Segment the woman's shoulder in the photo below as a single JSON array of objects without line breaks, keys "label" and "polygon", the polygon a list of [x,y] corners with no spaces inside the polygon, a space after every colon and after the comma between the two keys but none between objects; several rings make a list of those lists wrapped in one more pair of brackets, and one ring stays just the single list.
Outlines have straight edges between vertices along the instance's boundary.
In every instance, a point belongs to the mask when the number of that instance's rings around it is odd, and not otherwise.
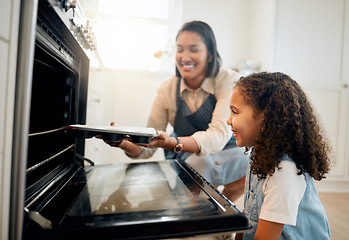
[{"label": "woman's shoulder", "polygon": [[242,75],[231,68],[223,67],[221,67],[216,77],[218,79],[226,79],[233,80],[235,83]]},{"label": "woman's shoulder", "polygon": [[226,87],[229,86],[227,85],[232,86],[240,79],[241,75],[232,69],[231,68],[221,67],[220,70],[215,78],[215,82],[216,86],[222,86]]},{"label": "woman's shoulder", "polygon": [[177,89],[173,87],[177,86],[176,85],[178,81],[178,77],[174,75],[175,76],[173,76],[166,78],[163,82],[162,81],[158,87],[158,91],[166,91],[170,89]]},{"label": "woman's shoulder", "polygon": [[224,92],[227,91],[231,91],[236,81],[237,82],[239,80],[240,76],[240,74],[230,68],[221,67],[216,77],[214,77],[214,81],[210,81],[213,86],[215,90],[216,95],[217,94],[223,90]]}]

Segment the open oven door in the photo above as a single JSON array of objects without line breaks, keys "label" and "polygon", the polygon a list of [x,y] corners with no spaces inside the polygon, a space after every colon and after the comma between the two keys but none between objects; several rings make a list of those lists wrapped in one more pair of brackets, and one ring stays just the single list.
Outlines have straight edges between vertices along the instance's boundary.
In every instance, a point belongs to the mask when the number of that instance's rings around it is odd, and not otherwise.
[{"label": "open oven door", "polygon": [[43,225],[37,230],[26,234],[26,239],[88,239],[99,239],[102,235],[104,239],[165,239],[226,232],[238,232],[250,229],[248,219],[236,206],[211,185],[186,163],[175,160],[168,160],[148,162],[140,160],[134,163],[127,163],[86,167],[80,170],[67,187],[47,206],[40,212],[44,216],[49,216],[60,209],[61,202],[69,196],[75,196],[74,200],[61,219],[53,220],[50,225]]}]

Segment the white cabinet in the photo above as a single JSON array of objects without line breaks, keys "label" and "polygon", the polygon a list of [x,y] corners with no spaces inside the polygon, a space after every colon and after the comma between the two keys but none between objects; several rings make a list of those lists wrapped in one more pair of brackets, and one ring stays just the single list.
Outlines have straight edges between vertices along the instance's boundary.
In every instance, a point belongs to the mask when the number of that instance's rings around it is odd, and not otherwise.
[{"label": "white cabinet", "polygon": [[6,128],[6,115],[10,112],[6,111],[7,103],[7,97],[6,93],[7,91],[8,77],[7,79],[8,67],[7,60],[8,56],[9,44],[5,42],[0,39],[0,187],[0,217],[1,215],[0,223],[1,221],[0,230],[0,239],[7,239],[7,231],[8,223],[7,225],[9,215],[8,211],[9,207],[9,184],[6,185],[6,183],[10,183],[9,175],[7,174],[10,170],[11,159],[5,156],[9,154],[8,151],[10,149],[6,149],[5,144],[9,139],[9,137],[5,130]]},{"label": "white cabinet", "polygon": [[349,79],[349,1],[343,0],[309,0],[305,1],[279,0],[276,4],[276,13],[274,59],[272,66],[272,71],[281,71],[287,73],[299,83],[308,95],[325,130],[332,144],[333,150],[332,169],[326,180],[319,182],[318,186],[319,190],[340,191],[349,191],[349,157],[348,153],[349,135],[348,113],[349,109],[349,91],[348,87]]},{"label": "white cabinet", "polygon": [[[1,3],[0,14],[0,38],[9,39],[10,37],[10,27],[11,27],[10,23],[11,23],[12,3],[12,1],[5,0],[1,0],[0,3]],[[16,4],[15,4],[12,6],[16,6]]]},{"label": "white cabinet", "polygon": [[18,0],[9,1],[5,0],[1,0],[0,17],[0,239],[8,239],[10,199],[10,194],[12,149],[12,134],[13,124],[14,102],[16,75],[17,47],[18,43],[18,29],[19,21],[20,1]]},{"label": "white cabinet", "polygon": [[[7,72],[8,68],[7,64],[8,48],[8,43],[4,42],[5,41],[0,40],[0,80],[1,78],[0,85],[0,132],[2,135],[5,131],[5,118],[2,116],[5,116],[5,111],[6,107],[5,102],[6,104],[6,91],[7,81],[2,80],[7,78]],[[0,142],[0,163],[4,162],[3,161],[4,149],[4,143],[5,139],[3,138],[6,136],[1,135]]]},{"label": "white cabinet", "polygon": [[[87,109],[86,124],[90,125],[101,126],[106,124],[104,117],[104,102],[105,97],[104,90],[107,86],[105,86],[105,70],[97,52],[93,51],[94,52],[89,51],[88,54],[90,61],[89,79],[88,92]],[[103,162],[104,149],[107,145],[100,139],[93,138],[85,140],[85,157],[91,160],[96,164],[101,164],[106,162]]]}]

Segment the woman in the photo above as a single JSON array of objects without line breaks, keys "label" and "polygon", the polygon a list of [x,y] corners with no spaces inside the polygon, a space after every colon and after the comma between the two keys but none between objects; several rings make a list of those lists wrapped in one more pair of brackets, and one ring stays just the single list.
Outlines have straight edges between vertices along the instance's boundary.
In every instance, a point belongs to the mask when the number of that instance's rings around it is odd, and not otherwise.
[{"label": "woman", "polygon": [[[221,68],[221,59],[218,53],[214,33],[208,24],[200,21],[193,21],[184,24],[177,34],[176,41],[177,46],[176,57],[176,75],[167,80],[158,88],[157,95],[153,103],[147,126],[158,129],[158,137],[152,140],[148,145],[138,146],[125,140],[119,143],[110,143],[110,145],[122,148],[130,158],[149,158],[159,146],[165,150],[166,159],[176,159],[185,160],[214,186],[224,185],[223,195],[234,201],[243,194],[244,181],[248,165],[248,156],[244,155],[244,151],[236,146],[235,142],[226,120],[229,116],[229,100],[234,82],[239,79],[239,75],[231,69]],[[173,126],[174,132],[170,135],[165,132],[168,122]]]}]

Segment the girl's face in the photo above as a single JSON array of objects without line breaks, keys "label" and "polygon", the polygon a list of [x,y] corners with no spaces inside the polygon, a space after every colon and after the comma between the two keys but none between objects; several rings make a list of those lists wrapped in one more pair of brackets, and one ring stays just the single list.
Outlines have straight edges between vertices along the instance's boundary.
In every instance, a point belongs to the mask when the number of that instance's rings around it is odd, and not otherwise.
[{"label": "girl's face", "polygon": [[240,147],[250,147],[254,146],[257,137],[260,131],[260,125],[264,118],[264,113],[262,112],[256,114],[252,106],[247,104],[244,99],[240,92],[239,88],[235,87],[233,90],[231,97],[230,106],[231,110],[231,114],[227,122],[230,125],[236,140],[236,144]]},{"label": "girl's face", "polygon": [[188,31],[184,31],[180,33],[177,39],[176,65],[178,70],[183,78],[190,84],[190,82],[195,82],[197,83],[205,79],[207,66],[208,52],[207,47],[199,33]]}]

